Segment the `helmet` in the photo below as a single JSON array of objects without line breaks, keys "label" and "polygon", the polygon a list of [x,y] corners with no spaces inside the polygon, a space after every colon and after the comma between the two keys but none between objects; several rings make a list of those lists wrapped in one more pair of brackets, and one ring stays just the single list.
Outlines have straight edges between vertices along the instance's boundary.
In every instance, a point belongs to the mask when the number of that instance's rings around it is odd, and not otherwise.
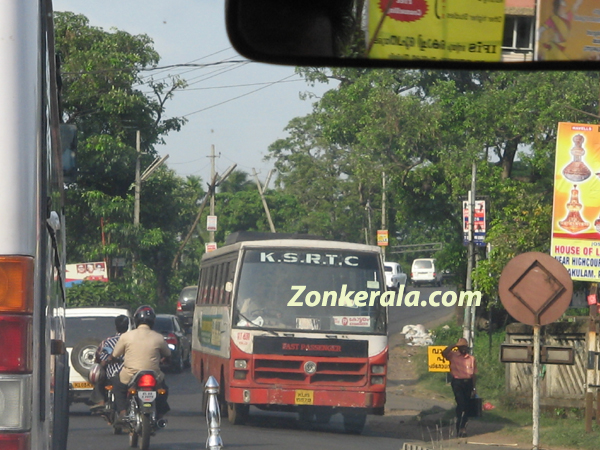
[{"label": "helmet", "polygon": [[90,383],[95,384],[102,382],[105,378],[106,375],[105,370],[100,364],[94,363],[96,364],[93,364],[89,372],[88,377]]},{"label": "helmet", "polygon": [[142,324],[147,324],[151,328],[153,328],[156,316],[154,311],[152,307],[148,305],[143,305],[138,308],[134,314],[134,322],[136,327],[138,327]]}]

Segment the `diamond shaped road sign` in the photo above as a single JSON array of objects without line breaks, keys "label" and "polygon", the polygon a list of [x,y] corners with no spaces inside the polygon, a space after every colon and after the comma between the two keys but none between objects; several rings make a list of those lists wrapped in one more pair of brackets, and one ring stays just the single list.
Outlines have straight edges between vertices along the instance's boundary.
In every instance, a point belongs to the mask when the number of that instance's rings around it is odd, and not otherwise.
[{"label": "diamond shaped road sign", "polygon": [[572,280],[566,268],[554,258],[541,252],[528,252],[515,257],[504,267],[499,282],[499,291],[500,299],[509,314],[518,321],[530,325],[545,325],[556,321],[567,309],[571,301],[573,290]]}]

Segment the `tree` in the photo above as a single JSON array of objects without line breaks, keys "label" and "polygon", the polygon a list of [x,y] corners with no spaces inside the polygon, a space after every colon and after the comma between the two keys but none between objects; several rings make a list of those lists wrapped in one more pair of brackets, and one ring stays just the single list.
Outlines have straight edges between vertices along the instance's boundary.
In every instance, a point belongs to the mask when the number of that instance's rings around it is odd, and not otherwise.
[{"label": "tree", "polygon": [[175,77],[166,82],[156,82],[142,75],[144,69],[157,65],[160,58],[152,46],[152,40],[146,35],[134,35],[118,30],[107,31],[91,26],[84,16],[66,12],[57,12],[55,17],[56,47],[61,56],[62,80],[62,117],[64,122],[76,125],[78,130],[78,177],[67,189],[68,252],[70,261],[124,257],[136,265],[132,282],[155,284],[158,302],[165,303],[169,295],[170,260],[176,249],[176,239],[201,193],[199,180],[183,180],[164,167],[158,169],[142,187],[141,227],[133,227],[133,187],[137,154],[135,134],[139,129],[142,137],[141,165],[146,168],[156,156],[155,146],[170,132],[179,131],[186,121],[181,118],[165,118],[165,105],[178,89],[186,84]]},{"label": "tree", "polygon": [[[598,107],[598,74],[581,72],[493,72],[387,71],[363,69],[336,68],[332,69],[304,69],[300,71],[310,83],[334,82],[338,84],[315,102],[310,115],[292,120],[288,126],[289,137],[274,143],[269,150],[281,175],[282,190],[297,196],[307,209],[306,222],[322,221],[321,227],[336,238],[345,215],[354,218],[352,240],[359,240],[356,229],[363,225],[359,213],[368,201],[377,210],[380,200],[380,172],[388,174],[389,225],[392,243],[444,242],[444,249],[436,256],[464,272],[464,250],[462,240],[461,200],[470,188],[472,162],[476,162],[478,170],[478,195],[486,195],[491,205],[488,229],[497,263],[502,265],[512,252],[546,248],[549,243],[549,223],[556,125],[560,121],[589,121],[585,113],[595,113]],[[351,206],[349,210],[331,214],[343,202]]]}]

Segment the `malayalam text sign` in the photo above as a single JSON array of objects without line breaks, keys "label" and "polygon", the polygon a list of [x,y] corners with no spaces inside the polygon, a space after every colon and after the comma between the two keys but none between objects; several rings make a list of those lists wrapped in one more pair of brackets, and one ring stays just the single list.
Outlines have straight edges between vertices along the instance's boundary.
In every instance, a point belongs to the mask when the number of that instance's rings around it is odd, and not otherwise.
[{"label": "malayalam text sign", "polygon": [[[368,42],[374,42],[368,56],[372,58],[395,59],[486,61],[500,61],[503,34],[505,9],[504,0],[472,0],[450,1],[424,0],[369,0],[369,19]],[[387,9],[387,15],[382,19]]]},{"label": "malayalam text sign", "polygon": [[560,0],[560,2],[552,1],[542,1],[538,2],[539,13],[538,14],[536,56],[536,60],[600,60],[600,9],[598,0]]},{"label": "malayalam text sign", "polygon": [[428,372],[450,372],[450,362],[442,356],[442,352],[447,346],[428,346]]},{"label": "malayalam text sign", "polygon": [[573,280],[588,281],[600,281],[600,129],[599,125],[568,123],[559,123],[557,133],[552,228],[551,255],[566,267]]},{"label": "malayalam text sign", "polygon": [[389,239],[388,234],[388,230],[377,230],[377,245],[380,246],[388,246]]}]

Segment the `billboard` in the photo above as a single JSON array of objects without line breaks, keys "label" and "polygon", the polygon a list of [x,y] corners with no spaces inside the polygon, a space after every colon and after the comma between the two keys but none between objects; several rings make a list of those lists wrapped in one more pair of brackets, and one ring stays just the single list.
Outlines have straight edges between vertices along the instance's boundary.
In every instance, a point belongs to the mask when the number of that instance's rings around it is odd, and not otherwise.
[{"label": "billboard", "polygon": [[600,281],[600,126],[591,124],[559,123],[557,133],[552,224],[551,255],[566,267],[573,280],[587,281],[591,282]]},{"label": "billboard", "polygon": [[70,287],[76,284],[80,284],[84,281],[97,281],[108,282],[108,274],[106,264],[105,262],[88,262],[86,263],[67,264],[66,267],[65,286]]},{"label": "billboard", "polygon": [[548,1],[538,2],[539,14],[538,12],[536,55],[536,60],[600,60],[600,12],[598,0],[561,0],[559,1]]},{"label": "billboard", "polygon": [[488,61],[500,61],[504,24],[504,0],[483,1],[479,0],[446,1],[428,0],[370,0],[369,5],[368,32],[367,41],[371,45],[368,57],[373,58],[396,59]]},{"label": "billboard", "polygon": [[[476,246],[485,246],[486,228],[486,200],[475,200],[475,210],[473,214],[474,226],[473,228],[474,236],[473,240]],[[469,234],[470,228],[469,215],[470,205],[468,201],[463,201],[463,242],[465,245],[469,245]]]}]

